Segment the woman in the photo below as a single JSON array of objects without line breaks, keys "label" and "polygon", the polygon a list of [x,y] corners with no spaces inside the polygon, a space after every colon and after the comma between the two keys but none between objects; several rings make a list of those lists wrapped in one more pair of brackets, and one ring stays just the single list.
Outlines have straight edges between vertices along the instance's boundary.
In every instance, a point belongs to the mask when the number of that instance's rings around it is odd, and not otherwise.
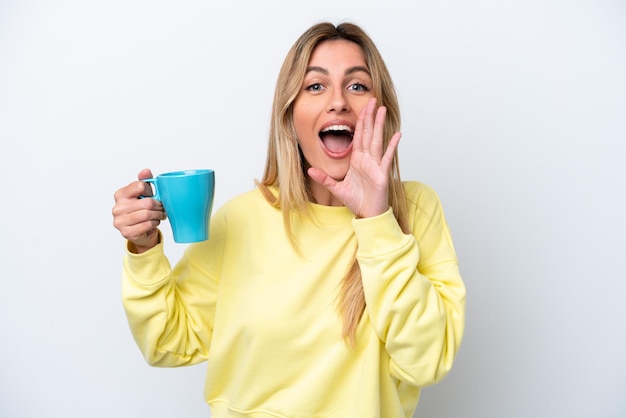
[{"label": "woman", "polygon": [[[159,201],[137,197],[151,192],[142,181],[135,181],[115,193],[114,224],[129,242],[123,270],[123,301],[133,334],[148,363],[158,366],[181,366],[208,360],[205,396],[214,417],[411,417],[416,407],[421,387],[437,382],[449,371],[460,344],[464,326],[465,292],[450,236],[437,195],[424,184],[400,181],[397,157],[400,117],[396,95],[387,68],[370,38],[357,25],[321,23],[310,28],[292,46],[281,69],[276,88],[265,173],[255,189],[228,201],[211,219],[211,240],[190,245],[173,270],[164,255],[157,224],[166,217]],[[138,179],[151,178],[150,170],[143,170]]]}]

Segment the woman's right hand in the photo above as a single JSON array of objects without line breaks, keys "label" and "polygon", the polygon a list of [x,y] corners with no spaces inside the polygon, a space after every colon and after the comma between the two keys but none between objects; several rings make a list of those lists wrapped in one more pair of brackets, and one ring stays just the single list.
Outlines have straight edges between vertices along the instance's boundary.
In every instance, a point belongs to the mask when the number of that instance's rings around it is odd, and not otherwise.
[{"label": "woman's right hand", "polygon": [[156,246],[159,242],[159,233],[157,228],[161,221],[167,218],[161,202],[151,198],[140,199],[139,196],[152,196],[152,187],[141,180],[153,177],[150,169],[143,169],[138,175],[138,180],[131,183],[115,192],[114,196],[115,204],[112,210],[113,218],[113,224],[130,243],[129,249],[133,252],[142,253]]}]

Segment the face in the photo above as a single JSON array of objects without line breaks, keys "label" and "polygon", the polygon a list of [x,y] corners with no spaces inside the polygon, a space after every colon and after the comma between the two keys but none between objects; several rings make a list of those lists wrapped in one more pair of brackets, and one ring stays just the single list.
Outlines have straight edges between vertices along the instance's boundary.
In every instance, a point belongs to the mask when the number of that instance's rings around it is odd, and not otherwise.
[{"label": "face", "polygon": [[299,143],[305,159],[308,165],[321,169],[334,179],[339,180],[343,179],[348,171],[352,145],[352,138],[359,114],[373,95],[372,80],[362,50],[357,44],[344,40],[334,40],[321,42],[314,50],[310,58],[301,90],[295,100],[293,110],[293,120]]}]

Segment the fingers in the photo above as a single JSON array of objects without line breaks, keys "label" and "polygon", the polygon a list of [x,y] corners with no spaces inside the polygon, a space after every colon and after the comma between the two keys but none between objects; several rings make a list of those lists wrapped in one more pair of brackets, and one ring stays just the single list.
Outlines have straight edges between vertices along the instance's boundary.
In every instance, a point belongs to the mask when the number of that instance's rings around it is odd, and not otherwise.
[{"label": "fingers", "polygon": [[385,172],[389,172],[391,168],[396,151],[400,140],[402,136],[400,132],[396,132],[390,140],[384,155],[381,160],[381,166]]},{"label": "fingers", "polygon": [[[140,195],[141,196],[153,196],[154,194],[154,190],[151,184],[142,181],[143,185],[142,184],[143,189]],[[139,172],[138,177],[139,180],[151,179],[153,176],[151,170],[148,169],[144,169]]]},{"label": "fingers", "polygon": [[[147,246],[152,240],[161,221],[166,218],[163,210],[155,207],[143,208],[119,204],[113,208],[113,226],[118,229],[123,237],[137,246]],[[148,203],[155,199],[136,199],[139,204],[145,205],[144,202]]]},{"label": "fingers", "polygon": [[115,192],[114,197],[116,202],[120,200],[131,199],[137,199],[143,196],[152,196],[153,194],[150,184],[140,180],[131,183]]},{"label": "fingers", "polygon": [[153,177],[152,173],[150,169],[145,168],[140,171],[138,175],[138,179],[141,180],[147,179]]},{"label": "fingers", "polygon": [[155,232],[161,221],[157,219],[152,219],[139,223],[129,224],[122,222],[122,218],[115,217],[114,220],[114,225],[120,232],[123,237],[129,241],[139,246],[146,246],[149,239]]},{"label": "fingers", "polygon": [[[156,233],[156,229],[162,220],[167,219],[161,202],[151,198],[140,199],[139,196],[152,196],[152,191],[150,185],[140,180],[131,183],[115,192],[114,196],[115,202],[112,211],[114,227],[118,229],[123,237],[127,239],[137,246],[141,246],[153,241]],[[142,170],[139,174],[138,178],[143,179],[152,177],[150,170]]]},{"label": "fingers", "polygon": [[[138,199],[136,193],[130,193],[122,189],[116,193],[116,202],[112,210],[114,218],[114,223],[117,228],[136,225],[146,222],[159,221],[165,219],[165,214],[161,202],[150,198],[142,199]],[[126,187],[134,186],[130,185]]]},{"label": "fingers", "polygon": [[382,106],[377,109],[375,117],[373,130],[372,137],[370,144],[370,152],[376,161],[380,161],[382,157],[383,151],[383,143],[384,127],[387,110],[386,107]]},{"label": "fingers", "polygon": [[358,119],[353,140],[353,148],[363,152],[369,153],[376,161],[381,161],[383,156],[384,140],[384,129],[387,110],[385,106],[376,107],[377,100],[373,97],[363,109],[362,109]]},{"label": "fingers", "polygon": [[312,167],[307,170],[308,175],[317,183],[324,186],[330,190],[331,188],[337,184],[336,180],[329,176],[323,171],[314,167]]},{"label": "fingers", "polygon": [[374,131],[374,117],[373,117],[376,107],[376,99],[372,97],[368,102],[366,106],[361,110],[355,131],[355,139],[357,140],[353,147],[356,146],[359,151],[368,152],[370,149],[372,138]]}]

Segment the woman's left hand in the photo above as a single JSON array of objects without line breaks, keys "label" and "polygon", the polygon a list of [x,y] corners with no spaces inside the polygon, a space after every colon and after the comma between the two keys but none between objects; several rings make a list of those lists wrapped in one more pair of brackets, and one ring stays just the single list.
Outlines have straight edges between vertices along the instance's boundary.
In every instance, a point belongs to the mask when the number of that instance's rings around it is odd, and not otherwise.
[{"label": "woman's left hand", "polygon": [[308,169],[309,176],[318,183],[323,185],[335,196],[339,199],[358,217],[363,218],[376,216],[386,212],[389,208],[388,196],[389,184],[389,175],[392,165],[393,158],[401,136],[399,132],[395,133],[390,140],[386,150],[383,155],[383,136],[386,113],[386,108],[383,106],[376,108],[376,99],[372,98],[360,113],[356,126],[352,144],[353,148],[348,171],[343,180],[338,181],[329,176],[323,171],[313,167]]}]

